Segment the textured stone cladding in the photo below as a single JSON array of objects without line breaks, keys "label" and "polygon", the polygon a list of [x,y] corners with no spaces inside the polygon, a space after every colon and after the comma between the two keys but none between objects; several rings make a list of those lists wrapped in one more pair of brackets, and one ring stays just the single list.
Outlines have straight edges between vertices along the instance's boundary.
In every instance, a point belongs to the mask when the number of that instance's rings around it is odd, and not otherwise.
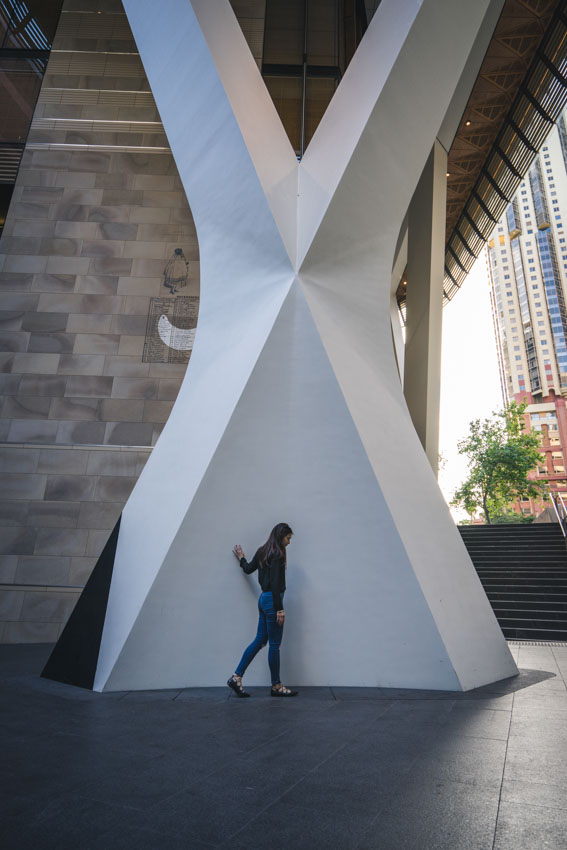
[{"label": "textured stone cladding", "polygon": [[[147,361],[144,348],[151,299],[189,297],[196,307],[199,293],[199,252],[194,224],[121,2],[117,0],[66,0],[32,124],[0,246],[0,476],[0,642],[56,641],[169,414],[185,372],[186,363]],[[164,268],[179,247],[189,264],[186,285],[175,295],[164,286]]]}]

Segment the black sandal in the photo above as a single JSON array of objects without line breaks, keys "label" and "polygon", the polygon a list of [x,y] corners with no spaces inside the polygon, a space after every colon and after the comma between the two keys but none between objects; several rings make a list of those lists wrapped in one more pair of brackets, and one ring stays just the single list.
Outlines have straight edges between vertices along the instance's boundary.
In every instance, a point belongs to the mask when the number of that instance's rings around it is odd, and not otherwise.
[{"label": "black sandal", "polygon": [[245,691],[242,685],[242,682],[237,680],[234,675],[229,678],[227,682],[228,687],[232,689],[238,697],[243,698],[250,697],[250,694]]},{"label": "black sandal", "polygon": [[276,697],[293,697],[298,695],[298,691],[292,690],[282,685],[281,688],[275,688],[273,685],[271,688],[271,696]]}]

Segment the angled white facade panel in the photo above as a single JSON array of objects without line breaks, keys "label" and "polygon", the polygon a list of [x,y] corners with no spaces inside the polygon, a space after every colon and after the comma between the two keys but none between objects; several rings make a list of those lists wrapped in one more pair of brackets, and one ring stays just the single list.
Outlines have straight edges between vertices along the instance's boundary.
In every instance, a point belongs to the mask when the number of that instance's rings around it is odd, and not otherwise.
[{"label": "angled white facade panel", "polygon": [[[250,640],[256,623],[258,587],[256,576],[244,577],[230,553],[232,542],[241,539],[248,553],[278,519],[287,518],[298,535],[288,552],[288,586],[284,604],[289,625],[282,648],[282,678],[332,684],[339,667],[343,684],[375,686],[377,663],[384,686],[401,686],[419,669],[415,687],[460,687],[424,595],[416,584],[413,570],[349,412],[298,282],[291,288],[190,509],[182,523],[107,685],[113,691],[134,688],[148,665],[154,669],[153,687],[169,687],[174,679],[190,685],[219,685],[219,669],[231,672],[241,648]],[[265,664],[257,663],[247,672],[247,684],[262,684],[266,679]],[[410,655],[400,640],[400,627],[416,646]],[[328,641],[336,642],[334,666],[329,666]],[[201,611],[204,616],[187,618],[188,610]],[[163,629],[162,612],[167,611],[168,629]],[[171,653],[172,645],[184,651]]]},{"label": "angled white facade panel", "polygon": [[[464,690],[516,674],[516,667],[443,499],[409,417],[394,356],[390,318],[392,268],[397,238],[413,193],[491,3],[487,0],[383,0],[300,165],[295,157],[227,0],[125,0],[124,4],[197,226],[201,260],[201,304],[194,350],[185,381],[167,425],[126,506],[120,528],[95,681],[95,690],[216,685],[226,680],[255,629],[257,583],[241,573],[230,550],[239,541],[250,556],[276,522],[289,521],[296,534],[288,555],[287,621],[282,650],[282,676],[292,684],[388,686]],[[258,658],[246,676],[249,684],[268,682],[267,665]]]}]

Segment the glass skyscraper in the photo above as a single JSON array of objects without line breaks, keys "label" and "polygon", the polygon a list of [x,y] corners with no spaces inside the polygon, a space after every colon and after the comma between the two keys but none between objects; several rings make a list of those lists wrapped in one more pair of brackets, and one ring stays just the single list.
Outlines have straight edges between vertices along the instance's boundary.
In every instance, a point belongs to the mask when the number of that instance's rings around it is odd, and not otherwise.
[{"label": "glass skyscraper", "polygon": [[[551,488],[567,494],[566,462],[567,442],[567,416],[565,402],[567,395],[567,311],[565,300],[567,289],[567,245],[565,227],[567,212],[567,109],[561,116],[488,242],[488,262],[491,276],[496,335],[505,400],[527,401],[528,427],[541,432],[544,459],[536,474],[548,480]],[[529,512],[533,507],[526,504],[521,509]]]}]

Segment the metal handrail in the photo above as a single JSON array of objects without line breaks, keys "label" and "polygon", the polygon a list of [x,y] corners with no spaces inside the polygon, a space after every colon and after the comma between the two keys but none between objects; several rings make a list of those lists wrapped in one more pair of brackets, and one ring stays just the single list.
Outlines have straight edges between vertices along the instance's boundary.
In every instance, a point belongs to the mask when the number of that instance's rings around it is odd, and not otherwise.
[{"label": "metal handrail", "polygon": [[[556,515],[564,538],[567,538],[567,508],[561,495],[550,490],[549,493],[552,505]],[[558,507],[558,502],[562,512],[563,516],[561,516]]]}]

